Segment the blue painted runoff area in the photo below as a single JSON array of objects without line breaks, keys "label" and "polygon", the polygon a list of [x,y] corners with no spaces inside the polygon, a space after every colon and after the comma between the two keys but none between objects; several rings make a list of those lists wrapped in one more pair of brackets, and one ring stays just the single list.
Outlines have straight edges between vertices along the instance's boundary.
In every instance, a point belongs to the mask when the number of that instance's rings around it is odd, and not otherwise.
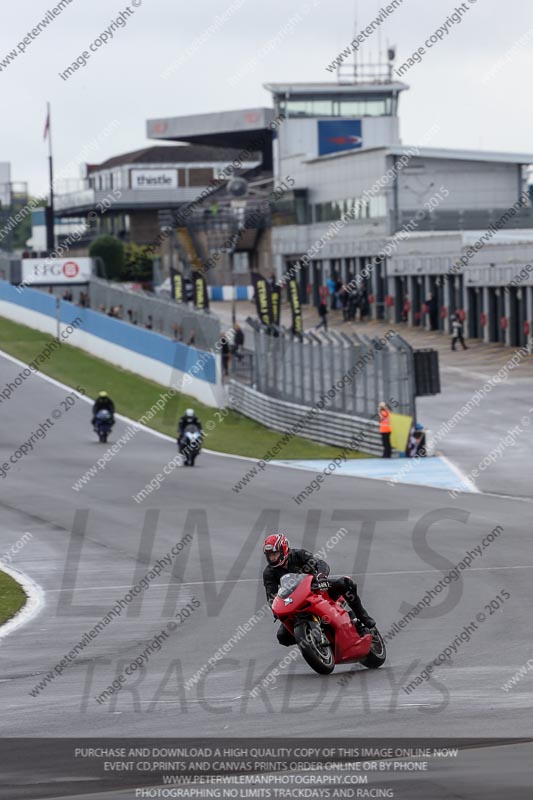
[{"label": "blue painted runoff area", "polygon": [[[212,384],[216,384],[216,356],[170,339],[157,333],[105,315],[61,300],[60,305],[60,320],[64,325],[72,324],[77,317],[83,321],[75,326],[81,330],[113,344],[168,365],[184,373],[190,372],[191,376]],[[5,301],[56,319],[56,298],[52,295],[26,287],[22,292],[18,292],[15,287],[4,281],[0,281],[0,300]]]},{"label": "blue painted runoff area", "polygon": [[[471,493],[475,490],[467,481],[462,479],[459,473],[454,470],[446,459],[435,456],[418,459],[380,459],[376,458],[349,460],[334,470],[331,474],[374,479],[403,484],[418,485]],[[326,460],[286,460],[284,461],[272,461],[271,464],[281,464],[299,467],[321,473],[329,464],[331,472],[331,462]],[[327,475],[324,480],[330,479],[331,475]]]}]

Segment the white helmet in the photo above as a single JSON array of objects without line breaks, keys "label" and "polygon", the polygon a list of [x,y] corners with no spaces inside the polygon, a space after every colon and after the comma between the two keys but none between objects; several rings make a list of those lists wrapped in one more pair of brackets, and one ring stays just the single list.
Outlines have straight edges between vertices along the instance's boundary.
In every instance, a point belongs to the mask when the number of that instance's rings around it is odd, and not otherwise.
[{"label": "white helmet", "polygon": [[193,409],[192,408],[188,408],[187,410],[186,408],[185,416],[188,417],[194,417],[195,415],[195,413]]}]

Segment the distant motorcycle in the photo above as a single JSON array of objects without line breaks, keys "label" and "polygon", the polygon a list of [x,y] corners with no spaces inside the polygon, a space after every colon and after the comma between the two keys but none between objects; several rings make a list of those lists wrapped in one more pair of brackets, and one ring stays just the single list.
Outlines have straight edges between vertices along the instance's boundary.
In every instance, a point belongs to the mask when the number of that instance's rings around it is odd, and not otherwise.
[{"label": "distant motorcycle", "polygon": [[327,593],[319,590],[312,576],[299,573],[290,573],[282,576],[278,593],[273,602],[272,611],[294,637],[303,657],[310,667],[320,674],[330,674],[334,669],[336,664],[343,664],[359,662],[369,669],[379,668],[386,661],[386,648],[379,631],[375,628],[370,632],[362,626],[342,596],[337,600],[331,599]]},{"label": "distant motorcycle", "polygon": [[114,423],[113,417],[109,410],[105,409],[102,409],[97,412],[95,419],[94,428],[101,443],[106,443],[109,434]]},{"label": "distant motorcycle", "polygon": [[178,440],[178,446],[180,452],[184,458],[184,466],[194,466],[197,457],[201,450],[202,436],[199,426],[192,424],[186,426],[183,435]]}]

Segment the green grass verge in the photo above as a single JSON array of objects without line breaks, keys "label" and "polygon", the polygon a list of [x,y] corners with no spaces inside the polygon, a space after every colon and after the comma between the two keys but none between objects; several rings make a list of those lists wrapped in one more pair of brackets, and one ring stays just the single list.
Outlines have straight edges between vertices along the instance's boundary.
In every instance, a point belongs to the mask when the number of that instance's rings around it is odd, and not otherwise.
[{"label": "green grass verge", "polygon": [[[68,344],[63,344],[61,348],[53,351],[47,361],[39,366],[42,372],[72,387],[81,386],[89,397],[94,397],[104,388],[113,398],[118,412],[137,421],[155,403],[166,387],[110,364]],[[206,447],[216,451],[246,456],[259,459],[279,441],[280,433],[272,430],[231,410],[221,422],[217,422],[217,410],[206,406],[187,394],[176,394],[165,406],[163,410],[149,422],[149,426],[160,432],[174,436],[176,432],[177,420],[187,407],[192,406],[204,424],[211,419],[215,424],[206,441]],[[0,349],[27,363],[31,362],[53,338],[49,335],[0,317]],[[335,458],[340,452],[340,448],[321,444],[299,437],[295,437],[277,454],[277,458],[302,459]],[[348,458],[365,458],[364,454],[353,451]]]},{"label": "green grass verge", "polygon": [[10,576],[0,570],[0,626],[8,620],[25,605],[27,598],[25,593],[20,585]]}]

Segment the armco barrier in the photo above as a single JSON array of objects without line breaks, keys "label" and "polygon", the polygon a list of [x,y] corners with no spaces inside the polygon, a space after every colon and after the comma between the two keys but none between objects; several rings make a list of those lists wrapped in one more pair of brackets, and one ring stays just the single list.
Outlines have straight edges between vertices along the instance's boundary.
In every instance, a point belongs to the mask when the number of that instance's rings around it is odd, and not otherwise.
[{"label": "armco barrier", "polygon": [[[362,443],[355,449],[368,454],[382,456],[382,447],[378,423],[370,420],[331,411],[326,407],[325,411],[315,413],[297,433],[298,436],[320,442],[345,447],[356,439]],[[230,405],[237,411],[275,430],[282,432],[289,432],[310,412],[310,407],[298,405],[270,397],[233,380],[228,383],[228,394],[231,399]],[[278,458],[283,459],[283,451],[281,451]]]},{"label": "armco barrier", "polygon": [[[195,397],[206,405],[217,407],[225,405],[225,395],[222,385],[220,360],[218,356],[174,341],[157,333],[67,302],[59,301],[59,323],[61,333],[78,317],[81,321],[68,336],[68,343],[116,365],[154,381],[166,387],[183,388],[184,392]],[[54,296],[29,288],[20,293],[7,282],[0,281],[0,315],[55,336],[58,331],[58,305]]]}]

